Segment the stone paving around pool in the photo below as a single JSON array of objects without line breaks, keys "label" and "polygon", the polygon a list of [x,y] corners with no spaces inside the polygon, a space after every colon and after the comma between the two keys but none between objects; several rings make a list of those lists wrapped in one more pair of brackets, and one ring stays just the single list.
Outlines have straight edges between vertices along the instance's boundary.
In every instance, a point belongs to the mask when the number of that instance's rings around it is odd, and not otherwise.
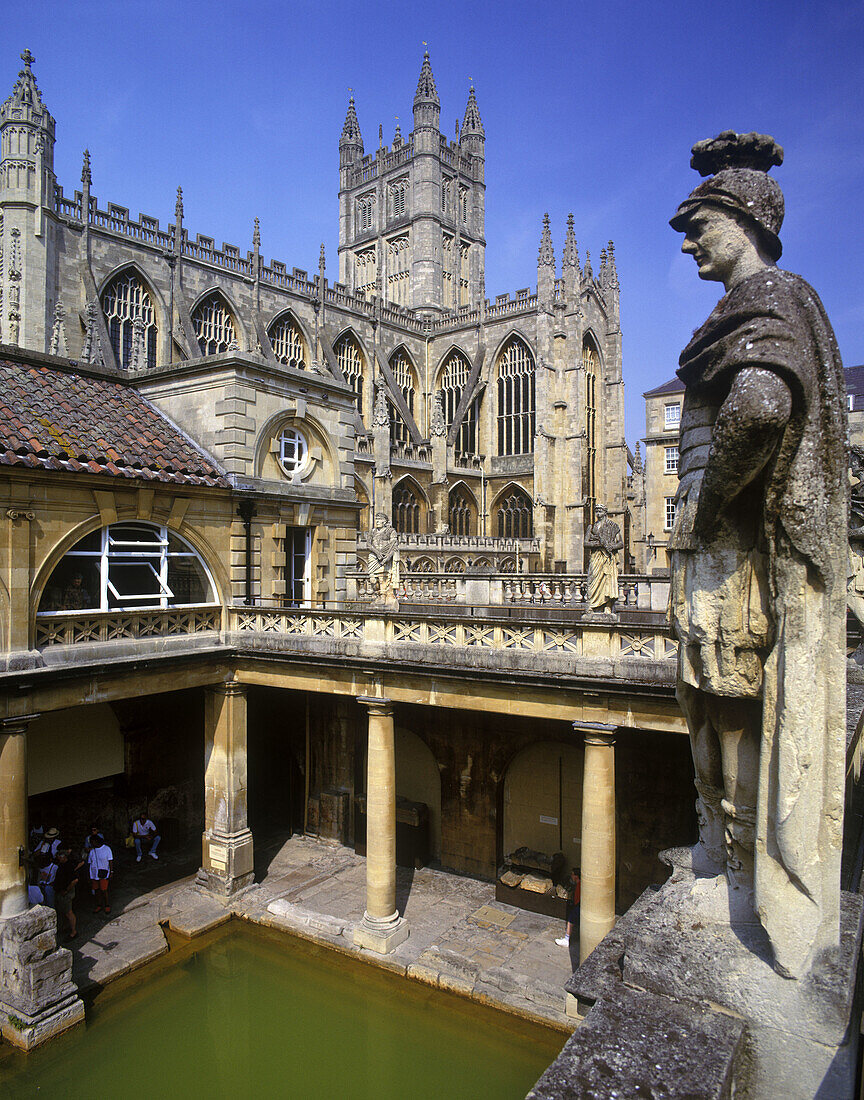
[{"label": "stone paving around pool", "polygon": [[[353,927],[363,916],[365,897],[365,860],[351,850],[299,835],[257,851],[256,864],[267,867],[261,881],[225,904],[196,886],[193,875],[156,885],[147,892],[126,898],[118,889],[110,919],[82,915],[79,938],[73,942],[73,975],[83,992],[108,982],[168,951],[163,925],[186,937],[203,933],[236,916],[257,924],[287,931],[412,978],[572,1031],[576,1022],[564,1014],[564,985],[577,958],[554,942],[563,932],[563,922],[523,911],[494,900],[494,885],[430,869],[398,869],[397,904],[410,926],[410,937],[386,957],[353,945]],[[160,867],[162,877],[171,872],[168,866]]]}]

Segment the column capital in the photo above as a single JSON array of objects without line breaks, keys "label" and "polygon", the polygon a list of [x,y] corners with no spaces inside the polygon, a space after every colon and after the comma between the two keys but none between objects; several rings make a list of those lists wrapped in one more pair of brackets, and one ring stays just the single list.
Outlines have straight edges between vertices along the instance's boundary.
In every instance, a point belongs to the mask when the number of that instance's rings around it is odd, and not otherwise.
[{"label": "column capital", "polygon": [[29,714],[15,717],[8,717],[4,719],[0,719],[0,733],[5,734],[16,734],[23,735],[31,722],[40,717],[40,714]]},{"label": "column capital", "polygon": [[381,716],[389,716],[393,714],[393,702],[388,698],[364,696],[358,696],[356,702],[369,708],[370,714],[375,714]]},{"label": "column capital", "polygon": [[618,728],[615,724],[574,720],[572,724],[574,731],[583,735],[585,744],[601,746],[612,746],[615,742],[615,738]]},{"label": "column capital", "polygon": [[245,695],[247,690],[246,685],[235,679],[220,683],[209,685],[207,689],[216,694],[227,696]]}]

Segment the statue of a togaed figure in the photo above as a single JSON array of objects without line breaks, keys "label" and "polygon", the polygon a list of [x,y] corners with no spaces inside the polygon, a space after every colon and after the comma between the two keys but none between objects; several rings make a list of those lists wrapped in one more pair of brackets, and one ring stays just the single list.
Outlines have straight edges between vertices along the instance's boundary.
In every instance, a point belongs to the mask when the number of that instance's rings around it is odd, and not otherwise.
[{"label": "statue of a togaed figure", "polygon": [[801,277],[777,268],[784,203],[779,185],[766,174],[784,155],[769,136],[728,132],[693,147],[692,167],[707,177],[679,207],[670,224],[685,235],[682,251],[695,259],[700,279],[722,282],[725,294],[681,354],[678,374],[686,388],[681,420],[677,516],[669,546],[672,558],[670,614],[679,642],[677,694],[688,723],[696,777],[699,842],[688,857],[694,875],[693,905],[724,907],[731,922],[759,920],[770,938],[776,971],[790,978],[804,975],[820,950],[838,943],[845,742],[845,629],[848,497],[844,376],[834,334],[817,294]]}]

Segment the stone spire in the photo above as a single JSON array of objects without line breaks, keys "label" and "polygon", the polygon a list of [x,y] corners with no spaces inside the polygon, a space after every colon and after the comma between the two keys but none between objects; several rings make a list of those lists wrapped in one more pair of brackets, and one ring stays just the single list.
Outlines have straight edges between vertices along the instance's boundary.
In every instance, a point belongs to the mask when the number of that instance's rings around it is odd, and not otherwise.
[{"label": "stone spire", "polygon": [[183,196],[182,187],[178,185],[177,190],[175,206],[175,218],[178,223],[182,222],[184,212],[183,203]]},{"label": "stone spire", "polygon": [[364,153],[364,148],[358,119],[356,114],[354,98],[352,94],[349,99],[349,104],[339,143],[340,157],[340,165],[345,165],[362,157]]},{"label": "stone spire", "polygon": [[3,105],[4,113],[7,107],[19,108],[24,107],[37,108],[41,111],[44,107],[35,77],[32,71],[31,65],[36,59],[29,49],[25,49],[20,56],[24,63],[24,69],[20,71],[11,95]]},{"label": "stone spire", "polygon": [[583,281],[588,282],[594,282],[594,277],[592,267],[591,268],[590,250],[586,250],[586,259],[583,271]]},{"label": "stone spire", "polygon": [[538,257],[538,266],[545,266],[552,267],[554,272],[555,262],[553,244],[551,235],[549,214],[545,212],[543,220],[543,227]]},{"label": "stone spire", "polygon": [[600,259],[600,266],[598,271],[597,282],[600,287],[605,289],[607,284],[607,254],[605,248],[601,250]]},{"label": "stone spire", "polygon": [[89,149],[85,149],[83,155],[83,161],[81,179],[82,184],[88,191],[92,185],[91,161]]},{"label": "stone spire", "polygon": [[474,86],[472,84],[469,89],[468,99],[462,125],[462,131],[463,137],[467,134],[472,134],[485,137],[485,132],[477,104]]},{"label": "stone spire", "polygon": [[261,239],[260,232],[260,222],[258,217],[255,216],[253,226],[253,235],[252,237],[253,249],[256,254],[260,252]]},{"label": "stone spire", "polygon": [[569,268],[579,269],[579,255],[577,242],[574,227],[574,217],[572,213],[568,215],[567,224],[567,228],[562,260],[562,265],[565,270]]},{"label": "stone spire", "polygon": [[619,289],[619,283],[616,263],[615,261],[614,242],[610,240],[607,246],[607,263],[608,267],[607,274],[607,281],[610,288],[617,290]]},{"label": "stone spire", "polygon": [[393,148],[394,150],[402,147],[405,142],[401,133],[401,128],[397,119],[397,123],[393,141]]},{"label": "stone spire", "polygon": [[439,129],[440,117],[440,103],[429,59],[429,52],[425,50],[413,106],[415,130],[424,128]]}]

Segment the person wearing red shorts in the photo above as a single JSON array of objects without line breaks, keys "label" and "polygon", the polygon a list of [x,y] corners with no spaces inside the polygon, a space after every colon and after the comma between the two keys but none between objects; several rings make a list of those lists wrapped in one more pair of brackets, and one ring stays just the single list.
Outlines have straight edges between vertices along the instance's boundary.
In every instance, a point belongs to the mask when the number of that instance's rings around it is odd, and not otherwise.
[{"label": "person wearing red shorts", "polygon": [[90,839],[90,848],[88,856],[88,866],[94,898],[94,913],[100,913],[104,907],[105,914],[110,913],[109,883],[113,869],[113,852],[98,834]]}]

